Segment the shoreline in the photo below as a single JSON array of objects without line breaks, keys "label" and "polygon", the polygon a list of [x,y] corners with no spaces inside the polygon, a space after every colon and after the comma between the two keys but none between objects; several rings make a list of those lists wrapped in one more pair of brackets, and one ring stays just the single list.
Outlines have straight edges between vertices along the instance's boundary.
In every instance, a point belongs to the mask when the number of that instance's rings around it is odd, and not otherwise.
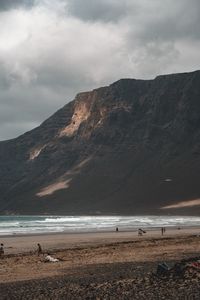
[{"label": "shoreline", "polygon": [[[146,231],[156,231],[163,227],[167,230],[171,230],[179,228],[183,229],[200,227],[200,217],[188,216],[183,216],[145,215],[127,216],[129,215],[97,215],[99,216],[89,215],[76,216],[70,215],[31,215],[9,215],[4,216],[0,216],[0,239],[10,237],[17,237],[64,234],[72,235],[81,234],[97,234],[113,232],[118,228],[120,232],[136,232],[140,227]],[[1,221],[3,225],[1,228]]]},{"label": "shoreline", "polygon": [[[100,230],[77,231],[66,231],[68,230],[52,232],[51,231],[30,233],[17,233],[5,234],[5,235],[0,233],[0,237],[1,239],[5,237],[5,238],[20,237],[38,236],[59,235],[61,234],[66,235],[77,235],[82,234],[80,235],[95,234],[101,234],[112,233],[116,232],[114,226],[112,231],[112,229],[104,230]],[[159,231],[163,227],[165,227],[168,232],[174,231],[175,230],[179,231],[190,230],[200,230],[200,225],[172,225],[164,225],[162,226],[156,226],[158,227],[152,226],[144,226],[132,228],[131,227],[123,228],[118,227],[119,231],[118,234],[121,233],[131,233],[129,232],[137,233],[139,228],[141,228],[146,231],[151,232],[155,232]]]}]

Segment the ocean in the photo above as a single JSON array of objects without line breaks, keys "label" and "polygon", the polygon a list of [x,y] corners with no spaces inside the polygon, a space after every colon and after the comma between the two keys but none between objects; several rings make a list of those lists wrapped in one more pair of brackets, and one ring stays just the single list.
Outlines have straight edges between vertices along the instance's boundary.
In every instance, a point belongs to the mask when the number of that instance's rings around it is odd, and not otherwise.
[{"label": "ocean", "polygon": [[0,216],[0,235],[30,234],[51,233],[57,233],[62,232],[71,233],[92,232],[109,231],[113,231],[117,227],[121,230],[136,230],[140,228],[172,227],[176,226],[179,227],[200,226],[200,217],[196,217],[170,216]]}]

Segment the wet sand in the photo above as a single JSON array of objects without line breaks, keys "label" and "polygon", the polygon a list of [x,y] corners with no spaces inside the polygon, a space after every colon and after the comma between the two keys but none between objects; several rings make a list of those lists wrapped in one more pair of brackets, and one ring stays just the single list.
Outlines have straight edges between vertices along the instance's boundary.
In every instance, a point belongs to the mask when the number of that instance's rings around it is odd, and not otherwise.
[{"label": "wet sand", "polygon": [[[179,229],[168,230],[162,238],[160,230],[148,231],[143,237],[138,237],[136,232],[118,232],[75,234],[61,234],[30,236],[1,237],[1,241],[5,243],[5,257],[0,260],[0,281],[1,299],[147,299],[185,299],[177,297],[193,293],[193,299],[200,289],[200,278],[195,278],[171,280],[166,282],[152,275],[155,271],[158,263],[164,261],[170,264],[185,258],[200,256],[200,240],[198,228]],[[45,263],[43,255],[38,257],[33,251],[37,242],[41,243],[45,251],[50,252],[52,256],[61,259],[56,263]]]}]

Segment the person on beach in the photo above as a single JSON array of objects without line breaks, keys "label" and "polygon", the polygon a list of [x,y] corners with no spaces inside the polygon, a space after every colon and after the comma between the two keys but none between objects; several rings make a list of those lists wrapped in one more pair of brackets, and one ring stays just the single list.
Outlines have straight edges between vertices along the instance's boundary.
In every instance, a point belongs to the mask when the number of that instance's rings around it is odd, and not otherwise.
[{"label": "person on beach", "polygon": [[3,257],[4,253],[4,245],[5,244],[1,243],[0,250],[0,257]]},{"label": "person on beach", "polygon": [[37,244],[38,248],[37,250],[38,256],[42,254],[42,248],[40,244],[39,243]]},{"label": "person on beach", "polygon": [[162,226],[161,230],[161,234],[163,237],[164,232],[164,228]]},{"label": "person on beach", "polygon": [[141,236],[147,232],[142,229],[140,227],[138,230],[138,236]]},{"label": "person on beach", "polygon": [[116,232],[120,231],[119,230],[117,226],[116,228]]},{"label": "person on beach", "polygon": [[47,262],[59,262],[59,259],[55,258],[54,258],[51,256],[50,255],[48,252],[47,255],[45,257],[44,261]]},{"label": "person on beach", "polygon": [[162,226],[161,231],[162,236],[163,236],[166,230],[166,229],[167,228],[163,227]]}]

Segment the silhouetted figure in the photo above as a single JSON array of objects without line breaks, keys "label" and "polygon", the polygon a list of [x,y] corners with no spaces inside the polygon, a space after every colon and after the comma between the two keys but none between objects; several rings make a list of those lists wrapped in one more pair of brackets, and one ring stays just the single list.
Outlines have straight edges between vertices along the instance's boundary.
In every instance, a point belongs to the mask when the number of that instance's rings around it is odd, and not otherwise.
[{"label": "silhouetted figure", "polygon": [[42,248],[40,244],[39,243],[37,244],[38,248],[37,250],[38,256],[41,254],[42,254]]},{"label": "silhouetted figure", "polygon": [[0,257],[3,257],[4,253],[4,245],[5,244],[1,243],[0,250]]},{"label": "silhouetted figure", "polygon": [[119,230],[117,226],[116,228],[116,232],[120,231]]},{"label": "silhouetted figure", "polygon": [[140,227],[138,230],[138,236],[141,236],[147,232],[142,229]]},{"label": "silhouetted figure", "polygon": [[164,228],[162,226],[161,231],[162,237],[164,233]]}]

